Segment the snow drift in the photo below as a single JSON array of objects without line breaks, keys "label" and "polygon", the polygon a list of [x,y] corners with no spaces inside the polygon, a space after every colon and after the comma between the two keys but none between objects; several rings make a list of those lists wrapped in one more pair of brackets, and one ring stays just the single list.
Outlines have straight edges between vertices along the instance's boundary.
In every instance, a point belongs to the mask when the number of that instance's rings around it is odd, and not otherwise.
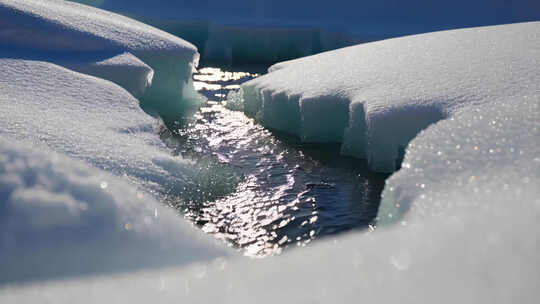
[{"label": "snow drift", "polygon": [[123,176],[129,179],[136,185],[162,199],[169,197],[178,198],[179,194],[205,183],[201,176],[210,176],[212,172],[203,171],[192,161],[172,156],[170,151],[158,136],[158,122],[141,110],[135,98],[118,86],[108,81],[68,70],[52,63],[33,60],[9,59],[0,59],[1,66],[0,83],[2,90],[0,97],[0,135],[18,141],[22,141],[37,145],[45,145],[58,152],[84,161],[93,166],[119,176]]},{"label": "snow drift", "polygon": [[88,56],[83,59],[79,59],[75,61],[69,58],[63,60],[61,59],[55,61],[54,58],[47,58],[48,61],[53,61],[57,64],[65,67],[71,70],[85,74],[112,81],[124,88],[135,97],[140,98],[144,96],[145,91],[152,83],[154,72],[152,68],[130,53],[126,52],[118,55],[104,56],[97,55],[96,58],[92,56]]},{"label": "snow drift", "polygon": [[[146,195],[150,192],[160,198],[183,193],[197,171],[192,162],[172,156],[153,131],[154,120],[143,113],[132,96],[113,82],[71,71],[47,60],[54,53],[61,54],[53,62],[67,66],[62,55],[95,58],[72,68],[82,70],[97,66],[136,66],[138,77],[149,80],[150,68],[157,74],[145,97],[157,83],[165,87],[186,75],[196,55],[192,47],[123,17],[62,2],[1,1],[0,6],[0,46],[10,55],[22,49],[39,52],[43,59],[6,56],[0,59],[0,203],[0,303],[52,302],[57,303],[149,302],[228,303],[328,302],[357,303],[360,298],[366,302],[445,303],[537,303],[538,294],[540,189],[539,110],[540,61],[539,22],[443,32],[377,42],[283,63],[271,68],[271,73],[245,84],[242,92],[233,98],[245,98],[244,110],[272,128],[296,134],[306,141],[342,141],[343,153],[368,158],[373,170],[394,171],[401,150],[407,148],[402,169],[391,177],[383,194],[377,230],[323,241],[276,258],[259,261],[228,258],[229,252],[216,247]],[[166,72],[179,66],[165,64],[171,57],[185,55],[181,71]],[[123,79],[98,68],[101,76],[117,82]],[[15,281],[44,280],[17,286]]]},{"label": "snow drift", "polygon": [[202,61],[209,62],[241,64],[252,63],[272,63],[342,47],[365,41],[371,41],[400,36],[447,29],[540,20],[540,4],[530,0],[505,0],[447,1],[443,3],[421,0],[399,1],[391,0],[369,1],[353,1],[345,0],[329,1],[298,0],[294,1],[278,0],[266,0],[195,1],[155,0],[150,6],[146,0],[73,0],[126,15],[165,30],[181,37],[195,44],[200,51]]},{"label": "snow drift", "polygon": [[[56,0],[45,1],[23,0],[1,0],[0,5],[0,47],[18,52],[30,50],[36,53],[70,54],[70,61],[83,60],[89,56],[98,56],[105,53],[112,54],[111,58],[126,52],[130,53],[152,68],[154,73],[152,83],[140,98],[143,106],[150,112],[157,112],[163,115],[176,115],[183,112],[189,104],[196,103],[197,99],[190,84],[192,70],[198,63],[199,54],[193,45],[177,37],[131,19],[119,15],[76,3]],[[131,59],[123,73],[107,72],[114,82],[124,84],[119,79],[131,73],[134,65]],[[139,93],[141,77],[137,77],[131,84],[125,88]],[[120,66],[116,57],[116,71]]]},{"label": "snow drift", "polygon": [[179,265],[212,259],[229,254],[226,249],[214,243],[200,231],[178,217],[174,211],[165,208],[146,194],[116,177],[55,153],[42,145],[26,146],[2,137],[0,139],[0,239],[0,283],[94,273],[115,272],[161,266]]},{"label": "snow drift", "polygon": [[[317,113],[317,101],[328,110],[344,106],[343,114],[354,109],[349,92],[364,94],[381,103],[367,104],[365,114],[376,113],[375,119],[393,117],[407,119],[417,112],[422,123],[430,122],[425,111],[436,106],[447,118],[429,126],[410,141],[401,170],[388,180],[379,214],[379,227],[374,232],[353,234],[320,242],[268,260],[245,260],[221,259],[159,270],[147,270],[136,273],[78,278],[67,281],[51,281],[21,286],[3,286],[0,292],[0,301],[23,303],[44,299],[56,303],[70,303],[74,300],[90,303],[109,301],[140,303],[174,301],[208,303],[236,303],[321,302],[357,303],[360,298],[366,302],[389,303],[536,303],[538,299],[539,237],[540,193],[539,122],[540,112],[538,22],[431,34],[366,45],[365,52],[355,48],[341,50],[339,54],[361,52],[366,70],[376,74],[362,74],[363,78],[346,78],[333,82],[322,77],[325,72],[337,77],[333,69],[326,70],[329,61],[340,69],[339,61],[351,58],[330,53],[276,66],[274,72],[247,85],[247,92],[264,98],[262,104],[246,102],[264,119],[264,108],[268,102],[274,110],[289,106],[294,109],[294,96],[287,99],[290,103],[280,104],[289,91],[273,94],[257,91],[258,85],[283,87],[288,78],[278,83],[277,72],[300,73],[295,67],[305,67],[310,74],[317,73],[313,83],[308,76],[302,78],[310,87],[297,82],[290,84],[315,92],[333,92],[342,99],[320,98],[312,93],[307,110],[328,121],[333,112]],[[456,55],[444,60],[435,55],[447,49],[459,52],[470,60],[470,67]],[[386,70],[378,72],[370,65],[373,60]],[[355,90],[353,84],[367,80],[372,81]],[[273,114],[271,123],[286,123]],[[397,119],[390,127],[405,128]],[[359,65],[348,62],[351,68],[362,71]],[[402,56],[403,63],[396,65],[396,55]],[[327,132],[322,134],[331,140],[334,134]],[[299,116],[303,105],[296,104]],[[454,84],[463,91],[459,96]],[[477,57],[483,52],[485,62]],[[368,111],[376,105],[377,112]],[[456,48],[463,44],[471,48]]]},{"label": "snow drift", "polygon": [[163,205],[168,199],[181,200],[180,195],[200,187],[212,173],[190,160],[174,157],[158,135],[159,122],[142,111],[136,96],[153,109],[157,105],[175,118],[186,106],[186,95],[190,88],[191,70],[198,56],[195,48],[185,41],[127,18],[95,9],[63,1],[0,1],[0,138],[0,284],[101,273],[189,264],[232,254],[216,244]]},{"label": "snow drift", "polygon": [[351,47],[277,64],[271,67],[268,74],[243,84],[244,112],[259,119],[266,127],[297,135],[305,142],[342,142],[342,154],[368,159],[370,168],[376,171],[392,172],[398,167],[402,152],[410,141],[418,132],[441,119],[450,118],[458,119],[458,113],[469,111],[480,105],[523,96],[532,96],[538,92],[538,54],[540,50],[539,35],[540,22],[447,31],[393,39]]}]

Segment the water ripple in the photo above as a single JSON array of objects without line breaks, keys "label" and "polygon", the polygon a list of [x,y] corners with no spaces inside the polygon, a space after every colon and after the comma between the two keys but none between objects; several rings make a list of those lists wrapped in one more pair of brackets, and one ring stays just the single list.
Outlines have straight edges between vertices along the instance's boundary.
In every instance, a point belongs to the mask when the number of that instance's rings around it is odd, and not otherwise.
[{"label": "water ripple", "polygon": [[[215,69],[204,69],[204,75],[194,75],[198,81],[206,80],[209,84],[221,87],[219,93],[204,91],[210,102],[191,118],[183,118],[171,132],[162,134],[162,139],[180,155],[199,161],[210,158],[213,165],[222,169],[216,176],[229,180],[237,178],[229,194],[222,192],[216,199],[188,201],[182,200],[172,203],[206,232],[232,245],[245,249],[245,254],[251,256],[265,256],[279,253],[285,248],[293,246],[304,246],[316,238],[358,228],[367,228],[376,215],[382,189],[386,176],[371,173],[367,170],[364,162],[339,156],[339,146],[325,145],[303,145],[296,138],[272,132],[261,127],[242,113],[225,109],[220,102],[226,86],[233,88],[241,81],[254,77],[251,73],[234,74]],[[243,75],[231,81],[232,75]],[[201,88],[213,87],[201,84]],[[210,186],[205,191],[213,192]]]}]

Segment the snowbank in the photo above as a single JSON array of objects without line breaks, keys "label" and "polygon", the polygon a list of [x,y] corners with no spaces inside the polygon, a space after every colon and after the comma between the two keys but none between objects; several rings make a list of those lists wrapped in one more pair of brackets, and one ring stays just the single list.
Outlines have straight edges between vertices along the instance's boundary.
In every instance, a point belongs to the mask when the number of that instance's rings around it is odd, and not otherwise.
[{"label": "snowbank", "polygon": [[[76,299],[81,303],[124,302],[136,303],[180,301],[190,303],[358,303],[359,298],[366,302],[385,303],[397,302],[402,303],[536,303],[539,296],[536,283],[539,279],[538,238],[534,233],[538,228],[538,200],[526,208],[508,208],[508,203],[496,200],[500,213],[494,216],[478,215],[467,213],[454,213],[455,217],[434,219],[400,225],[391,231],[379,230],[370,234],[355,234],[324,242],[318,242],[307,248],[302,248],[284,255],[264,260],[219,260],[182,268],[173,268],[104,277],[79,278],[68,282],[46,282],[25,286],[8,286],[0,289],[0,300],[7,303],[31,303],[37,299],[44,299],[56,303],[69,303]],[[522,197],[538,194],[538,190]]]},{"label": "snowbank", "polygon": [[[271,73],[245,84],[235,101],[244,96],[244,111],[259,118],[266,126],[296,134],[306,141],[343,141],[343,153],[368,158],[373,170],[394,171],[402,149],[408,146],[402,169],[389,179],[379,213],[379,228],[371,233],[359,233],[315,243],[311,247],[262,261],[222,258],[229,255],[147,196],[148,192],[160,198],[177,195],[196,183],[197,169],[192,162],[172,156],[153,130],[155,121],[143,113],[130,93],[109,81],[70,71],[55,64],[34,60],[0,58],[0,211],[0,303],[31,303],[42,300],[57,303],[149,302],[232,303],[322,302],[357,303],[360,298],[366,302],[445,303],[536,303],[538,299],[539,238],[540,194],[539,95],[540,23],[529,23],[435,33],[377,42],[279,64],[271,68]],[[81,58],[90,54],[113,53],[111,61],[91,61],[103,66],[136,66],[141,75],[150,75],[142,63],[124,52],[131,53],[154,69],[159,86],[167,87],[184,76],[196,54],[193,49],[164,34],[115,15],[61,2],[1,1],[0,6],[0,46],[50,52],[81,54]],[[167,73],[178,66],[164,64],[176,56],[183,68]],[[38,279],[44,280],[23,285],[7,284]],[[65,281],[50,280],[71,275],[78,276]]]},{"label": "snowbank", "polygon": [[17,50],[0,48],[0,58],[23,59],[27,60],[51,62],[69,69],[75,71],[111,81],[121,86],[134,96],[140,98],[152,82],[154,72],[149,66],[133,55],[127,52],[119,54],[113,52],[97,53],[92,53],[81,55],[81,54],[65,52],[55,53],[37,51],[29,49],[25,50]]},{"label": "snowbank", "polygon": [[197,187],[203,181],[199,180],[201,170],[191,161],[173,156],[157,134],[158,122],[141,110],[136,99],[120,87],[108,81],[68,70],[52,63],[14,59],[0,59],[2,70],[0,77],[2,92],[0,96],[0,135],[14,140],[46,145],[55,151],[83,161],[118,176],[125,176],[146,191],[151,192],[162,199],[168,196],[176,197],[179,193]]},{"label": "snowbank", "polygon": [[173,210],[167,209],[147,195],[113,176],[53,152],[41,145],[26,146],[0,137],[0,199],[1,203],[0,224],[0,283],[29,280],[50,279],[59,276],[114,272],[160,266],[180,265],[209,260],[230,254],[227,250],[212,241],[199,230],[178,217]]},{"label": "snowbank", "polygon": [[[112,57],[98,55],[98,58],[87,57],[76,61],[65,60],[52,60],[57,64],[74,71],[94,76],[111,81],[121,86],[137,98],[141,98],[146,90],[152,83],[154,72],[149,66],[133,55],[129,53],[124,53],[117,55],[112,55]],[[51,57],[47,59],[51,62]]]},{"label": "snowbank", "polygon": [[[408,145],[402,169],[391,177],[387,184],[379,213],[379,226],[374,232],[358,233],[314,243],[308,248],[302,248],[271,259],[251,260],[219,259],[187,266],[100,277],[77,278],[69,281],[51,281],[23,286],[3,286],[0,292],[0,302],[32,303],[37,299],[58,303],[72,303],[74,298],[83,303],[122,302],[138,303],[179,301],[190,303],[290,303],[357,303],[360,297],[365,302],[385,303],[536,303],[540,295],[536,286],[540,278],[539,239],[538,235],[540,210],[540,161],[539,128],[540,106],[538,60],[538,23],[432,34],[422,37],[405,38],[412,44],[399,43],[403,59],[412,60],[413,56],[404,56],[405,45],[418,56],[431,53],[430,49],[445,50],[445,45],[470,59],[470,67],[463,71],[456,57],[449,56],[442,74],[440,65],[433,64],[433,72],[416,60],[419,71],[409,70],[406,64],[395,66],[396,75],[402,75],[404,84],[393,82],[374,82],[373,94],[389,95],[396,108],[379,103],[381,113],[387,113],[409,103],[396,99],[398,87],[406,98],[412,91],[406,90],[408,84],[422,96],[431,96],[431,87],[422,86],[427,80],[413,75],[427,73],[441,83],[437,87],[447,119],[437,122],[418,134]],[[389,48],[378,48],[379,63],[395,64],[394,42],[385,42]],[[463,99],[443,99],[457,94],[451,84],[459,85],[463,92]],[[470,38],[479,50],[455,49],[456,44],[468,45]],[[319,66],[326,67],[321,55],[303,60],[318,60]],[[484,50],[485,64],[473,55]],[[427,46],[420,53],[415,45],[423,42]],[[413,110],[422,114],[425,109],[421,104]],[[299,64],[294,62],[271,74]],[[486,41],[479,37],[487,38],[492,47],[485,49]],[[463,82],[455,79],[465,72]],[[490,61],[493,57],[501,59],[496,63]],[[476,69],[488,69],[485,75]],[[440,64],[437,56],[430,61]],[[388,74],[382,72],[375,75],[381,77]]]},{"label": "snowbank", "polygon": [[163,205],[168,199],[177,202],[205,184],[207,178],[215,180],[208,168],[198,166],[193,161],[174,156],[158,136],[159,122],[144,113],[134,96],[140,96],[143,105],[152,106],[160,105],[173,117],[186,107],[185,97],[191,89],[191,71],[198,55],[195,48],[183,40],[121,16],[67,2],[57,1],[0,1],[0,124],[0,284],[94,274],[114,273],[159,267],[186,265],[231,254]]},{"label": "snowbank", "polygon": [[[539,295],[536,284],[540,278],[537,270],[540,265],[538,236],[540,209],[538,142],[538,99],[528,98],[495,105],[489,114],[501,114],[493,125],[490,118],[479,118],[477,113],[470,113],[468,122],[487,138],[481,145],[496,137],[495,150],[499,144],[507,150],[491,153],[487,150],[478,160],[479,151],[465,147],[454,152],[456,145],[479,139],[478,135],[463,129],[450,129],[458,134],[449,140],[440,135],[452,125],[447,120],[440,130],[430,127],[411,143],[413,147],[405,160],[411,162],[411,169],[391,180],[390,186],[402,185],[401,190],[413,191],[415,208],[410,209],[404,218],[395,213],[393,219],[399,219],[396,226],[379,229],[372,233],[359,233],[316,243],[309,247],[267,260],[218,260],[186,267],[147,271],[105,278],[101,277],[82,278],[66,282],[48,282],[26,286],[8,286],[0,290],[0,299],[4,302],[30,303],[37,298],[57,303],[68,303],[75,298],[87,303],[99,303],[105,301],[144,303],[151,300],[161,302],[175,301],[207,303],[274,303],[278,302],[357,303],[359,297],[368,302],[387,303],[536,303]],[[446,159],[437,154],[438,147],[474,169],[445,164]],[[464,185],[456,185],[455,173],[458,178],[468,177]],[[438,174],[450,178],[448,187],[444,178],[428,179]],[[475,180],[465,174],[472,172],[479,177]],[[428,182],[425,187],[413,183]],[[420,194],[415,188],[427,190]],[[521,104],[515,109],[514,102]]]},{"label": "snowbank", "polygon": [[[408,146],[402,168],[387,181],[378,215],[378,222],[384,224],[404,220],[419,221],[428,218],[448,217],[470,213],[480,217],[501,218],[518,226],[530,220],[529,229],[535,231],[539,223],[532,220],[538,216],[540,205],[540,128],[540,74],[536,74],[537,80],[529,84],[535,90],[478,105],[458,111],[451,119],[439,122],[419,134]],[[521,241],[529,235],[526,231],[522,231]],[[490,228],[494,234],[501,233],[498,228]],[[539,238],[534,232],[532,238]],[[506,215],[511,212],[515,217]],[[520,210],[521,216],[515,211]]]},{"label": "snowbank", "polygon": [[[195,47],[184,40],[139,22],[119,15],[76,3],[56,0],[45,1],[25,0],[1,0],[0,5],[0,47],[7,49],[29,49],[35,52],[66,53],[73,55],[72,60],[82,60],[92,53],[115,53],[119,55],[125,52],[129,52],[151,67],[155,73],[152,84],[141,98],[142,105],[149,111],[176,115],[184,110],[188,103],[196,102],[190,84],[192,68],[197,65],[199,56]],[[131,69],[127,68],[123,75],[131,73]]]},{"label": "snowbank", "polygon": [[540,22],[517,24],[440,32],[380,41],[351,47],[277,64],[269,69],[270,73],[242,85],[245,102],[244,110],[246,114],[257,117],[266,127],[297,135],[305,142],[342,142],[342,154],[368,159],[369,165],[375,171],[393,172],[398,167],[402,152],[409,142],[419,131],[444,118],[452,118],[457,113],[472,109],[479,105],[537,93],[539,74],[538,63]]}]

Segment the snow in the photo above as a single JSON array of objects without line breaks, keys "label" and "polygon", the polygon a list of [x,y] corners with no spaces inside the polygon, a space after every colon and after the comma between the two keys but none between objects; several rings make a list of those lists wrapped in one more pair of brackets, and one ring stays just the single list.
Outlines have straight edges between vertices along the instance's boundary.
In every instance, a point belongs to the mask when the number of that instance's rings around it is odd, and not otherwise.
[{"label": "snow", "polygon": [[[387,181],[378,215],[380,223],[391,223],[404,218],[411,218],[417,221],[427,218],[448,217],[458,214],[468,213],[489,217],[502,217],[512,223],[531,220],[531,230],[539,224],[532,221],[538,214],[539,203],[540,161],[540,85],[536,82],[536,92],[493,101],[460,111],[451,119],[442,121],[420,133],[408,146],[402,169],[394,174]],[[512,218],[504,213],[520,210],[523,214]],[[491,229],[496,233],[497,229]]]},{"label": "snow", "polygon": [[[0,4],[0,47],[16,52],[19,49],[53,53],[68,54],[72,56],[71,60],[84,60],[89,56],[96,56],[96,53],[114,53],[118,56],[128,51],[153,69],[154,73],[152,84],[140,99],[149,112],[170,113],[174,110],[175,114],[182,112],[190,104],[194,102],[192,88],[190,84],[192,69],[198,65],[199,54],[193,45],[177,37],[131,19],[109,12],[71,2],[55,0],[45,1],[23,0],[3,0]],[[129,84],[126,89],[134,90]],[[124,73],[130,73],[130,67]]]},{"label": "snow", "polygon": [[539,124],[540,110],[540,22],[432,33],[366,44],[274,65],[268,74],[245,84],[241,92],[230,94],[230,107],[243,110],[269,127],[295,134],[307,142],[343,142],[342,153],[367,158],[373,170],[394,171],[404,149],[403,167],[386,182],[376,230],[327,239],[271,259],[261,260],[238,259],[156,201],[178,196],[188,188],[200,186],[200,170],[193,161],[173,156],[156,134],[157,122],[142,111],[132,93],[151,103],[163,96],[190,97],[188,79],[197,56],[195,49],[184,41],[118,15],[54,0],[45,2],[1,0],[0,5],[0,67],[0,256],[0,303],[94,303],[125,302],[247,303],[308,302],[322,303],[393,302],[416,303],[537,303],[539,270],[540,163]]},{"label": "snow", "polygon": [[453,118],[459,112],[469,111],[480,105],[523,96],[531,96],[537,93],[540,71],[538,67],[538,54],[540,50],[539,35],[540,22],[527,23],[447,31],[392,39],[350,47],[277,64],[269,69],[269,73],[242,85],[245,101],[244,112],[257,118],[266,127],[297,135],[305,142],[342,142],[342,154],[368,159],[371,170],[390,172],[397,170],[401,152],[418,132],[441,119]]},{"label": "snow", "polygon": [[157,135],[159,127],[158,122],[141,110],[136,99],[120,87],[108,81],[68,70],[52,63],[17,59],[0,59],[1,66],[0,83],[2,90],[0,97],[0,135],[18,141],[24,141],[35,145],[43,144],[58,152],[80,160],[118,176],[125,176],[145,191],[150,192],[161,198],[178,193],[183,189],[196,187],[201,170],[192,161],[172,156],[169,150]]},{"label": "snow", "polygon": [[0,57],[16,59],[20,59],[52,62],[68,69],[114,82],[124,88],[135,97],[141,98],[147,87],[151,85],[154,72],[149,66],[133,55],[127,52],[119,54],[113,52],[84,54],[84,58],[78,54],[64,52],[60,53],[36,52],[35,50],[18,50],[0,49]]},{"label": "snow", "polygon": [[[191,94],[191,71],[198,55],[195,48],[185,41],[127,18],[95,9],[61,1],[0,1],[0,108],[0,241],[0,284],[35,281],[93,274],[118,273],[149,268],[185,265],[233,254],[179,216],[177,211],[163,207],[167,200],[180,201],[180,196],[204,184],[207,178],[216,181],[211,170],[179,156],[174,156],[159,137],[161,123],[144,112],[135,96],[140,97],[142,105],[171,93],[178,98],[159,100],[173,116],[187,104],[184,96]],[[172,92],[173,87],[185,90]]]},{"label": "snow", "polygon": [[41,145],[22,145],[2,137],[0,139],[0,200],[2,204],[0,237],[1,283],[95,273],[115,272],[161,266],[180,265],[209,260],[230,254],[226,249],[212,241],[199,230],[179,218],[174,211],[164,208],[152,198],[116,177],[56,153]]},{"label": "snow", "polygon": [[119,85],[128,91],[135,97],[142,97],[145,91],[152,83],[154,72],[149,66],[133,55],[127,52],[117,55],[112,55],[111,57],[103,56],[96,58],[86,57],[85,60],[71,61],[56,61],[55,63],[71,70],[109,80]]},{"label": "snow", "polygon": [[[497,190],[479,200],[479,204],[473,208],[458,210],[436,218],[412,219],[388,229],[379,229],[371,233],[358,233],[318,242],[307,248],[301,248],[284,255],[265,260],[238,260],[222,259],[190,266],[146,271],[108,277],[79,278],[68,282],[52,281],[26,286],[6,286],[0,290],[0,299],[4,302],[29,303],[37,298],[56,303],[68,303],[74,299],[88,303],[98,303],[109,301],[140,303],[178,301],[192,303],[267,303],[286,302],[326,303],[330,302],[357,303],[359,297],[368,302],[433,303],[536,303],[539,295],[536,284],[540,278],[537,270],[540,265],[538,257],[538,217],[540,213],[539,190],[531,184],[512,200],[505,200],[511,195],[500,197]],[[460,194],[461,189],[452,189],[453,196],[445,203],[452,203],[458,197],[465,204],[469,198]],[[492,209],[486,214],[482,209]],[[538,178],[530,182],[538,184]]]},{"label": "snow", "polygon": [[[243,94],[260,94],[266,98],[261,105],[247,102],[244,110],[258,113],[260,118],[270,117],[273,124],[289,127],[276,113],[287,107],[298,109],[297,116],[304,107],[294,101],[299,98],[284,89],[289,73],[300,73],[299,66],[314,74],[318,68],[329,73],[327,81],[318,73],[312,78],[303,76],[306,86],[298,82],[289,83],[289,89],[308,89],[307,112],[314,121],[318,115],[327,122],[330,109],[336,108],[349,115],[365,109],[366,115],[374,113],[366,123],[388,121],[409,141],[401,170],[390,177],[384,191],[376,231],[359,232],[320,241],[271,259],[254,260],[220,257],[172,267],[145,269],[135,272],[88,276],[59,281],[51,280],[21,285],[3,285],[0,290],[0,303],[33,303],[36,299],[56,303],[72,303],[74,298],[80,303],[125,302],[137,303],[178,301],[189,303],[276,303],[280,302],[357,303],[359,298],[367,302],[386,303],[536,303],[540,295],[536,286],[539,279],[538,236],[540,209],[539,81],[538,60],[538,22],[437,33],[382,42],[307,58],[275,66],[272,73],[248,84],[245,92],[231,95],[235,108]],[[86,220],[73,222],[70,217],[80,217],[84,208],[73,193],[55,190],[43,196],[43,204],[62,220],[51,223],[48,217],[29,212],[37,220],[20,224],[28,229],[58,225],[65,227],[85,225]],[[10,166],[15,160],[0,162],[11,174],[0,182],[1,193],[28,179],[27,174],[16,174],[30,168],[52,168],[63,174],[72,174],[71,163],[67,168],[37,164]],[[10,196],[17,206],[10,209],[24,214],[28,209],[25,204],[43,188],[58,189],[39,178],[36,188],[21,188],[27,193]],[[2,143],[1,154],[31,160],[56,159],[46,152],[32,152],[25,148],[7,148]],[[53,74],[63,71],[71,78],[98,81],[49,64],[15,62],[12,67],[31,63],[25,70],[55,69]],[[331,82],[345,69],[340,67],[337,57],[346,60],[348,54],[362,54],[346,64],[352,71],[340,81]],[[404,130],[398,119],[413,119],[415,130]],[[115,180],[98,174],[89,184],[96,189],[103,180]],[[325,102],[327,113],[317,113],[317,102]],[[332,139],[338,127],[319,136]],[[6,79],[30,77],[11,72]],[[347,137],[356,135],[349,122]],[[363,77],[353,78],[353,71],[362,72]],[[268,104],[273,112],[260,112]],[[335,69],[328,69],[328,60],[335,65]],[[377,72],[371,64],[380,66],[383,70]],[[120,215],[114,223],[124,223]],[[99,81],[104,87],[115,85]],[[360,60],[365,68],[354,65]],[[364,104],[355,102],[360,95]],[[118,189],[110,183],[107,188]]]}]

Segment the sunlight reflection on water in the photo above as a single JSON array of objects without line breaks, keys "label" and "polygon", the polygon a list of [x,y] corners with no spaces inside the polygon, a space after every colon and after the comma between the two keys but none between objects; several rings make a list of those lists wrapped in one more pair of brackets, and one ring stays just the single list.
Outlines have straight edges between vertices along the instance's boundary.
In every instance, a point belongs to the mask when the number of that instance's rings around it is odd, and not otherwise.
[{"label": "sunlight reflection on water", "polygon": [[174,205],[205,231],[233,246],[243,248],[246,256],[266,256],[280,253],[285,248],[292,246],[304,246],[317,238],[357,228],[367,228],[376,215],[385,176],[367,172],[364,162],[354,159],[347,159],[339,156],[339,146],[323,145],[303,145],[295,138],[266,130],[242,113],[225,109],[221,102],[231,88],[238,88],[238,84],[257,75],[245,72],[228,72],[215,68],[205,68],[193,77],[199,83],[198,88],[209,100],[208,104],[193,116],[178,123],[177,128],[163,139],[179,154],[189,158],[199,159],[211,156],[213,161],[233,171],[238,178],[237,187],[231,192],[211,201],[181,202]]}]

